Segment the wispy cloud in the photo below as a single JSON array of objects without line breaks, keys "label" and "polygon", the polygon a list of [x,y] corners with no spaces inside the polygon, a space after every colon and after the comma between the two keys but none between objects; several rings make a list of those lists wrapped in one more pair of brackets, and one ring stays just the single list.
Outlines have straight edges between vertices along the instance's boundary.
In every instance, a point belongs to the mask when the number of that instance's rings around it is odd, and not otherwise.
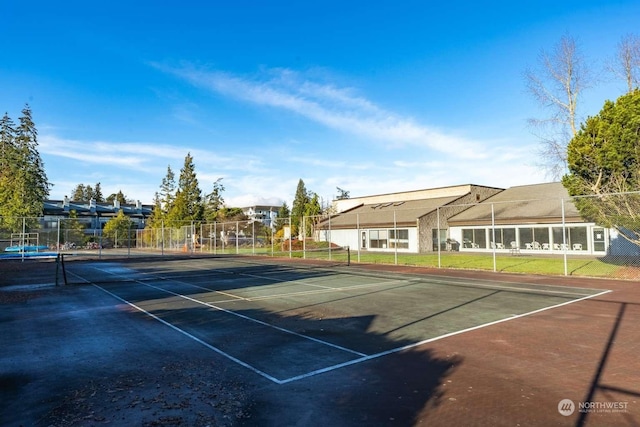
[{"label": "wispy cloud", "polygon": [[287,110],[335,130],[367,138],[372,141],[382,141],[390,148],[398,147],[414,146],[467,158],[486,158],[482,144],[478,142],[419,123],[412,119],[387,110],[362,96],[357,95],[354,89],[311,80],[301,73],[286,69],[270,69],[253,76],[241,76],[222,71],[185,66],[178,68],[154,64],[156,68],[179,77],[193,85],[224,96],[258,105],[267,106]]},{"label": "wispy cloud", "polygon": [[215,165],[216,168],[226,170],[255,170],[260,168],[260,160],[249,155],[224,156],[207,150],[162,144],[146,143],[94,141],[67,139],[58,137],[52,134],[44,134],[39,137],[39,148],[43,154],[75,160],[87,164],[103,165],[128,169],[133,169],[137,172],[155,172],[159,169],[165,170],[168,164],[177,172],[182,166],[185,156],[190,152],[197,165]]}]

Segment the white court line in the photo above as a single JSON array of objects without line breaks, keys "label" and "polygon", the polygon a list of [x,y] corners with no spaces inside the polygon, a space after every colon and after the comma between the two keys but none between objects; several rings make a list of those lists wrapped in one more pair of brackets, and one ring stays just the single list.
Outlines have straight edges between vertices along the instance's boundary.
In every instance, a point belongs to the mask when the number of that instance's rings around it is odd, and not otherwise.
[{"label": "white court line", "polygon": [[[316,342],[323,345],[335,348],[339,350],[360,356],[364,356],[366,354],[356,351],[328,342],[321,340],[270,324],[265,322],[218,306],[214,304],[203,301],[178,293],[155,286],[138,280],[133,280],[135,282],[184,299],[194,302],[237,317],[292,335],[305,339]],[[96,267],[92,267],[98,270],[110,274],[114,274]]]},{"label": "white court line", "polygon": [[282,381],[254,367],[208,343],[171,323],[164,320],[140,307],[135,304],[130,302],[107,290],[96,284],[92,284],[92,285],[115,298],[136,309],[178,332],[219,354],[273,382],[280,384],[282,384]]},{"label": "white court line", "polygon": [[409,279],[400,279],[396,280],[392,280],[385,282],[370,283],[358,285],[323,289],[317,289],[305,291],[293,292],[246,298],[247,301],[257,301],[266,300],[299,295],[310,295],[328,293],[336,291],[342,292],[345,291],[381,287],[389,287],[388,290],[396,289],[394,285],[411,285],[418,284],[417,281]]},{"label": "white court line", "polygon": [[[181,284],[216,293],[232,298],[231,300],[216,301],[219,303],[222,302],[229,302],[241,300],[248,300],[245,298],[237,295],[222,291],[182,281],[182,280],[175,279],[168,276],[151,276],[155,278],[160,278],[163,280],[170,281]],[[149,275],[149,273],[143,273]]]},{"label": "white court line", "polygon": [[[313,284],[298,280],[288,281],[285,283],[294,284],[299,284],[304,286],[317,287],[322,288],[309,291],[290,292],[277,294],[271,294],[267,296],[251,297],[243,297],[238,295],[209,288],[193,284],[168,276],[158,275],[157,277],[190,286],[228,296],[235,299],[230,300],[216,301],[218,303],[232,302],[237,300],[252,301],[258,301],[298,295],[307,295],[325,293],[336,291],[349,291],[347,290],[401,284],[410,284],[414,282],[418,283],[416,278],[406,279],[383,279],[385,282],[379,282],[367,283],[359,285],[335,287]],[[269,280],[271,281],[284,283],[282,279],[278,279],[251,274],[239,273],[227,273],[239,276],[245,276]],[[206,268],[194,267],[203,270]],[[150,275],[150,273],[144,273],[142,274]]]},{"label": "white court line", "polygon": [[415,343],[392,349],[382,352],[370,355],[357,359],[320,369],[304,374],[281,380],[281,384],[285,384],[328,372],[348,366],[382,357],[446,338],[508,321],[539,313],[545,311],[588,299],[609,293],[612,290],[607,290],[596,294],[573,300],[521,314],[512,316],[483,324],[420,341]]},{"label": "white court line", "polygon": [[[592,295],[581,292],[575,292],[575,288],[565,286],[551,285],[541,285],[543,286],[547,286],[559,289],[565,289],[568,291],[556,290],[552,290],[535,288],[511,286],[506,286],[491,284],[484,285],[473,281],[457,281],[449,280],[449,281],[442,279],[440,280],[436,279],[427,281],[425,282],[439,285],[467,287],[498,290],[503,291],[516,291],[525,292],[530,291],[533,293],[541,295],[552,295],[557,294],[575,296],[587,296]],[[588,290],[584,288],[577,288],[580,289]],[[569,290],[574,290],[574,292],[570,292]]]},{"label": "white court line", "polygon": [[[143,312],[211,349],[218,353],[243,366],[280,385],[300,380],[335,370],[417,347],[432,342],[491,326],[508,321],[528,316],[606,294],[612,292],[611,289],[577,299],[568,301],[528,312],[508,317],[494,321],[445,334],[371,355],[367,355],[346,349],[346,351],[359,354],[364,357],[323,368],[282,380],[277,379],[259,370],[207,343],[148,312],[81,277],[76,275],[87,282],[120,300]],[[144,285],[214,308],[253,321],[278,329],[282,329],[228,310],[178,294],[158,288],[154,286],[139,282]],[[333,346],[331,343],[328,343],[290,331],[288,332],[325,344]]]},{"label": "white court line", "polygon": [[[277,278],[248,273],[234,272],[227,272],[223,271],[221,272],[227,275],[234,276],[242,276],[256,278],[276,282],[283,282],[282,278]],[[301,284],[306,286],[317,287],[325,289],[334,289],[330,287],[308,282],[302,280],[288,280],[285,282],[292,283]],[[211,270],[205,267],[196,266],[191,267],[197,269],[204,271],[209,271]],[[156,277],[168,277],[169,279],[177,281],[176,279],[171,279],[171,276],[160,276],[160,275]],[[219,274],[221,271],[219,270],[213,274]],[[146,274],[151,274],[149,273],[143,273]]]}]

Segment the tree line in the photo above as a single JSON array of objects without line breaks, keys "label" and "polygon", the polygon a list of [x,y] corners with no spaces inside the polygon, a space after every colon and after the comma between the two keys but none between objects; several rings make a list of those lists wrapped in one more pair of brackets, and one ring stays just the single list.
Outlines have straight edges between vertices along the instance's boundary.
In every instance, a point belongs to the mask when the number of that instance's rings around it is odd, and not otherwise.
[{"label": "tree line", "polygon": [[[211,192],[204,193],[200,188],[192,155],[188,153],[180,170],[177,181],[175,173],[170,164],[154,198],[154,206],[152,215],[147,223],[147,227],[152,228],[182,224],[189,222],[199,223],[206,222],[226,222],[243,221],[248,219],[240,207],[230,207],[226,205],[223,195],[225,188],[221,177],[212,184]],[[309,235],[312,224],[308,224],[303,231],[301,222],[303,217],[318,217],[328,211],[328,207],[323,208],[317,193],[307,190],[304,181],[300,179],[297,186],[291,210],[285,201],[278,210],[275,226],[275,231],[280,231],[291,221],[291,236],[302,234]],[[348,192],[341,190],[341,198],[348,198]]]},{"label": "tree line", "polygon": [[44,165],[38,150],[37,130],[33,120],[31,108],[27,104],[22,110],[17,125],[6,112],[0,121],[0,216],[3,220],[3,225],[8,228],[18,230],[23,226],[23,218],[28,218],[31,223],[38,217],[42,215],[44,200],[48,197],[51,185],[47,178]]},{"label": "tree line", "polygon": [[93,187],[89,184],[77,184],[71,192],[71,200],[76,201],[88,201],[93,200],[99,203],[113,203],[117,201],[121,204],[130,204],[134,202],[132,199],[127,198],[125,194],[120,190],[116,193],[111,194],[105,198],[102,192],[101,182],[97,182]]}]

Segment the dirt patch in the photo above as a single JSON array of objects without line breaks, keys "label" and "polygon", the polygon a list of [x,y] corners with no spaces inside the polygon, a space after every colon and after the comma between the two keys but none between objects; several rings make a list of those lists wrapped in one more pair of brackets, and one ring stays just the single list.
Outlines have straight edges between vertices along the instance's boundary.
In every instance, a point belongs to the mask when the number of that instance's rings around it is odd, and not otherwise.
[{"label": "dirt patch", "polygon": [[231,426],[249,418],[251,407],[245,385],[219,378],[216,373],[220,368],[210,363],[182,363],[172,362],[163,365],[160,369],[151,370],[140,368],[126,374],[91,380],[79,387],[69,390],[60,398],[56,399],[57,404],[42,420],[47,426],[75,426],[106,423],[114,425],[139,425],[148,427],[163,426]]}]

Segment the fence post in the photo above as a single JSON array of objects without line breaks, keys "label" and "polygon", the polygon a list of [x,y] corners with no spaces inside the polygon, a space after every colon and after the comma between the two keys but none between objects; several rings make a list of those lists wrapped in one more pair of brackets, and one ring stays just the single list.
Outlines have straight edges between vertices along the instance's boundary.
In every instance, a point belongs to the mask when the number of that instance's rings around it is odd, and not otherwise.
[{"label": "fence post", "polygon": [[[396,215],[396,211],[395,208],[393,212],[394,232],[394,241],[395,239],[394,248],[394,265],[398,265],[398,250],[397,246],[398,246],[397,225]],[[389,239],[389,243],[391,243],[391,239]]]},{"label": "fence post", "polygon": [[293,234],[292,223],[292,219],[290,215],[289,218],[289,257],[291,260],[292,256],[292,240]]},{"label": "fence post", "polygon": [[331,229],[331,215],[329,215],[328,222],[328,234],[327,238],[329,245],[329,260],[332,260],[332,251],[331,253],[332,248]]},{"label": "fence post", "polygon": [[565,211],[564,198],[562,198],[561,201],[562,222],[563,238],[563,255],[564,271],[564,275],[566,276],[568,275],[567,254],[567,248],[568,250],[566,239],[566,230],[565,215]]},{"label": "fence post", "polygon": [[26,219],[27,218],[23,217],[22,225],[21,248],[21,257],[23,262],[24,262],[26,249],[26,245],[25,241],[26,235]]},{"label": "fence post", "polygon": [[58,255],[60,252],[60,239],[61,221],[63,221],[59,218],[58,217],[57,226],[57,230],[56,249]]},{"label": "fence post", "polygon": [[99,243],[98,247],[99,255],[99,259],[102,259],[102,250],[103,244],[102,237],[103,235],[101,226],[100,225],[99,232]]},{"label": "fence post", "polygon": [[496,249],[495,228],[495,220],[494,205],[492,202],[491,207],[492,229],[492,243],[493,249],[492,247],[493,257],[493,271],[495,272],[497,271],[496,260]]},{"label": "fence post", "polygon": [[359,213],[357,213],[356,216],[356,224],[357,234],[356,238],[357,246],[357,259],[359,263],[360,261],[360,256],[362,244],[361,240],[360,242],[361,234],[359,220]]},{"label": "fence post", "polygon": [[438,263],[438,268],[441,268],[441,250],[439,238],[440,238],[440,207],[437,207],[437,224],[436,241],[437,245]]}]

